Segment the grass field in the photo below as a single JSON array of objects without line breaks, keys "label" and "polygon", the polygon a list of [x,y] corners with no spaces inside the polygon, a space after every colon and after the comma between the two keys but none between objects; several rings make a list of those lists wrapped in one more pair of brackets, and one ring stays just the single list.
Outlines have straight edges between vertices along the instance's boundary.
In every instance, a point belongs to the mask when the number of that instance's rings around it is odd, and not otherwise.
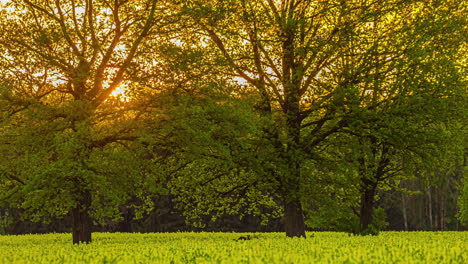
[{"label": "grass field", "polygon": [[92,244],[71,245],[71,234],[24,235],[16,236],[0,236],[0,263],[104,263],[295,263],[460,263],[468,263],[468,232],[383,232],[378,237],[369,236],[365,237],[349,236],[345,233],[319,232],[317,233],[308,233],[308,239],[288,239],[281,233],[262,233],[252,240],[234,241],[234,239],[247,234],[229,233],[179,233],[145,234],[105,233],[94,233]]}]

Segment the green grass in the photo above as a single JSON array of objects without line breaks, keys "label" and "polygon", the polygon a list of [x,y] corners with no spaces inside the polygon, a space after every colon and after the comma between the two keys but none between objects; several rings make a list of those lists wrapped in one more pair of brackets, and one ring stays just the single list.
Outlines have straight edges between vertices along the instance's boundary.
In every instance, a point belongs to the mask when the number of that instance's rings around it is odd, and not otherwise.
[{"label": "green grass", "polygon": [[349,236],[344,233],[322,232],[318,233],[308,233],[309,239],[288,239],[281,233],[261,233],[257,239],[242,241],[232,241],[243,234],[229,233],[183,233],[149,234],[95,233],[91,244],[71,245],[71,234],[22,235],[18,236],[0,236],[0,263],[125,263],[295,263],[435,263],[468,263],[468,232],[383,232],[377,237],[369,236],[365,237]]}]

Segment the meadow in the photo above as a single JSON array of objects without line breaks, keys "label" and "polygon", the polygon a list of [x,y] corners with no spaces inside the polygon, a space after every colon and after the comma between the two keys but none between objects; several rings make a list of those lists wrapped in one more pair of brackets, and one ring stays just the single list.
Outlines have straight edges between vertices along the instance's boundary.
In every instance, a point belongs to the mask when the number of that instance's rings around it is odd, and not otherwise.
[{"label": "meadow", "polygon": [[146,263],[320,263],[468,263],[468,232],[383,232],[378,236],[349,236],[345,233],[327,232],[308,232],[308,239],[286,238],[284,233],[257,233],[252,240],[234,240],[248,234],[230,233],[149,233],[145,234],[115,233],[94,233],[92,244],[71,245],[71,234],[20,235],[16,236],[0,236],[0,263],[13,263],[17,264],[28,263]]}]

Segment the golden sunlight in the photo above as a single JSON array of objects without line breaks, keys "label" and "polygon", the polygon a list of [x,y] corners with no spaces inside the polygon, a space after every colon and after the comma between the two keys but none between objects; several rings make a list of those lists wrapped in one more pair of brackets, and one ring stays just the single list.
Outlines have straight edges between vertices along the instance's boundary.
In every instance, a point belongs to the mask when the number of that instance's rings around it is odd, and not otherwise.
[{"label": "golden sunlight", "polygon": [[8,4],[11,3],[11,0],[0,0],[0,10],[6,10],[8,12],[14,12],[15,10],[14,6],[9,6],[7,7]]},{"label": "golden sunlight", "polygon": [[112,92],[110,96],[117,98],[121,101],[129,101],[129,97],[127,93],[127,87],[125,84],[121,84]]}]

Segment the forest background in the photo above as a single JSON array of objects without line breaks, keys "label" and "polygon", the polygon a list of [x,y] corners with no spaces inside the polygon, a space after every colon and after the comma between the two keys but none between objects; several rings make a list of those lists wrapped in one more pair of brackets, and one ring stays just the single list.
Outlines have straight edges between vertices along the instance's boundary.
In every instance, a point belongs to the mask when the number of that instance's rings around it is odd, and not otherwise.
[{"label": "forest background", "polygon": [[379,230],[464,230],[468,220],[466,120],[466,5],[463,1],[369,0],[253,0],[199,1],[143,0],[1,0],[0,5],[0,204],[0,234],[73,231],[73,243],[90,242],[92,231],[151,232],[186,231],[284,231],[288,237],[306,237],[306,229],[343,231],[357,234],[377,234]]}]

